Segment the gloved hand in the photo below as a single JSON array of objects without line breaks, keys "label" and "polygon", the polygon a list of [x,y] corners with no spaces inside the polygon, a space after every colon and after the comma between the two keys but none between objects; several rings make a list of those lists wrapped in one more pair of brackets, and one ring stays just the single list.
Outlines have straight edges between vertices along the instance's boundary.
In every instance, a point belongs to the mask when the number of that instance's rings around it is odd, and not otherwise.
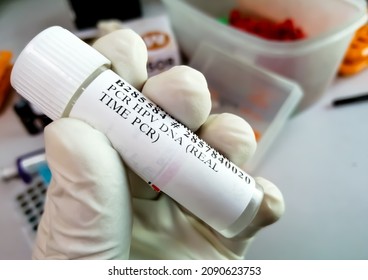
[{"label": "gloved hand", "polygon": [[[33,255],[33,259],[244,259],[247,249],[258,230],[278,220],[284,212],[284,201],[279,189],[266,179],[256,178],[257,182],[263,187],[265,194],[260,210],[250,226],[243,232],[233,238],[225,238],[189,213],[164,193],[157,193],[126,166],[105,135],[80,120],[63,118],[48,125],[45,130],[45,144],[47,160],[52,173],[52,180],[48,189],[43,217],[39,225]],[[201,138],[241,167],[255,153],[256,143],[254,134],[248,123],[240,117],[230,114],[209,115],[211,107],[210,95],[205,78],[201,73],[187,66],[176,66],[168,71],[147,79],[146,65],[147,55],[145,44],[137,34],[127,28],[107,34],[95,42],[93,46],[113,62],[113,70],[178,120],[197,133]]]}]

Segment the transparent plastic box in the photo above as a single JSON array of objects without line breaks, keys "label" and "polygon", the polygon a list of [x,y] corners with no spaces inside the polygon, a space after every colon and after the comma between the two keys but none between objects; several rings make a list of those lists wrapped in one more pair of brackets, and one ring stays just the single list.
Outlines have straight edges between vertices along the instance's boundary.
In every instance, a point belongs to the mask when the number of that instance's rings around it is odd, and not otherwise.
[{"label": "transparent plastic box", "polygon": [[295,81],[301,86],[304,93],[303,99],[298,108],[298,112],[310,106],[320,98],[335,76],[348,46],[356,30],[367,21],[366,5],[360,1],[346,0],[241,0],[250,16],[254,16],[276,21],[281,21],[291,17],[296,25],[304,30],[307,35],[307,39],[286,42],[272,41],[241,31],[222,23],[217,19],[229,16],[230,10],[234,8],[237,0],[220,0],[216,1],[196,0],[162,0],[170,18],[172,26],[183,54],[190,60],[201,42],[208,42],[220,48],[236,57],[242,57],[255,64],[263,67]]},{"label": "transparent plastic box", "polygon": [[234,59],[234,57],[213,46],[203,43],[198,48],[189,63],[190,66],[202,72],[206,78],[210,89],[213,101],[212,113],[233,113],[245,119],[252,127],[255,132],[257,140],[257,148],[256,153],[252,159],[243,166],[247,171],[253,171],[257,166],[266,152],[282,129],[285,123],[294,112],[303,95],[301,88],[298,84],[288,79],[268,70],[251,64],[247,61],[243,59]]}]

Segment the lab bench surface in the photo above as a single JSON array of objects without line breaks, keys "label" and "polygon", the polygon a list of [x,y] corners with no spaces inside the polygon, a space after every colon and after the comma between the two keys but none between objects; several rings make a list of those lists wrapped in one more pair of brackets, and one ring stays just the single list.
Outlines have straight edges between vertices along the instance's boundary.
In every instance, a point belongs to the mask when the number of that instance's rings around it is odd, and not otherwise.
[{"label": "lab bench surface", "polygon": [[[367,147],[368,139],[368,101],[339,107],[331,106],[332,101],[337,98],[367,91],[368,70],[348,78],[336,78],[322,99],[313,106],[302,112],[295,114],[289,119],[254,173],[273,181],[283,193],[286,205],[285,214],[278,222],[264,229],[258,234],[247,255],[247,259],[368,259],[368,220],[366,216],[368,212],[368,151]],[[52,24],[56,24],[73,29],[71,14],[65,1],[32,0],[34,1],[1,1],[0,6],[0,37],[8,39],[0,41],[0,49],[10,49],[16,57],[28,41],[41,30]],[[18,179],[8,182],[0,182],[0,259],[30,259],[33,238],[16,206],[15,196],[25,187]],[[0,116],[0,166],[10,165],[17,156],[44,146],[42,134],[30,136],[21,125],[12,108],[12,104],[18,96],[14,93],[9,105]],[[144,1],[155,7],[156,1]]]}]

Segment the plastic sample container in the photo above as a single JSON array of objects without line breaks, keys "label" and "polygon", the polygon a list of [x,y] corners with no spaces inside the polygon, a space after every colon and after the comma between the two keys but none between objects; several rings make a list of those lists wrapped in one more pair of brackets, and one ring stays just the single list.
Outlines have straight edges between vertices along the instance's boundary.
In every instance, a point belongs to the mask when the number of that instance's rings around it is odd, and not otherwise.
[{"label": "plastic sample container", "polygon": [[233,113],[243,118],[251,125],[255,132],[258,143],[256,153],[252,159],[243,166],[247,171],[253,171],[257,166],[268,149],[274,140],[281,131],[284,124],[296,109],[303,95],[301,88],[298,84],[288,79],[268,70],[254,65],[243,59],[237,59],[217,48],[202,42],[189,63],[190,66],[202,72],[206,77],[213,100],[213,104],[212,113],[217,113],[228,112]]},{"label": "plastic sample container", "polygon": [[348,46],[356,30],[367,21],[366,6],[357,1],[335,0],[242,0],[243,4],[250,16],[255,16],[275,21],[281,21],[291,17],[296,25],[305,31],[307,38],[299,41],[281,42],[267,40],[224,24],[220,22],[219,18],[228,17],[230,10],[236,7],[236,0],[226,0],[209,2],[204,0],[162,0],[170,18],[172,26],[183,54],[190,60],[200,43],[204,41],[213,44],[236,57],[242,57],[255,64],[266,68],[295,81],[301,86],[304,93],[303,99],[298,108],[298,112],[310,106],[320,98],[335,76]]}]

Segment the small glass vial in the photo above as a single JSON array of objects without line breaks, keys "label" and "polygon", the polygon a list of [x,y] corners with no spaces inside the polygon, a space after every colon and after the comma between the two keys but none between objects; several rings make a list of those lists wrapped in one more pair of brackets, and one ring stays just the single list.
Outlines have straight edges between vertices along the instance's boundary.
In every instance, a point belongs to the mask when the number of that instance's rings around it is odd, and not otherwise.
[{"label": "small glass vial", "polygon": [[18,57],[13,67],[11,78],[11,82],[16,91],[31,103],[35,105],[53,121],[62,117],[76,118],[86,122],[106,135],[127,165],[157,191],[162,191],[187,209],[193,214],[226,237],[232,237],[242,232],[255,217],[263,198],[263,189],[256,184],[255,180],[159,107],[110,69],[111,62],[96,50],[67,30],[58,26],[48,28],[33,38]]}]

